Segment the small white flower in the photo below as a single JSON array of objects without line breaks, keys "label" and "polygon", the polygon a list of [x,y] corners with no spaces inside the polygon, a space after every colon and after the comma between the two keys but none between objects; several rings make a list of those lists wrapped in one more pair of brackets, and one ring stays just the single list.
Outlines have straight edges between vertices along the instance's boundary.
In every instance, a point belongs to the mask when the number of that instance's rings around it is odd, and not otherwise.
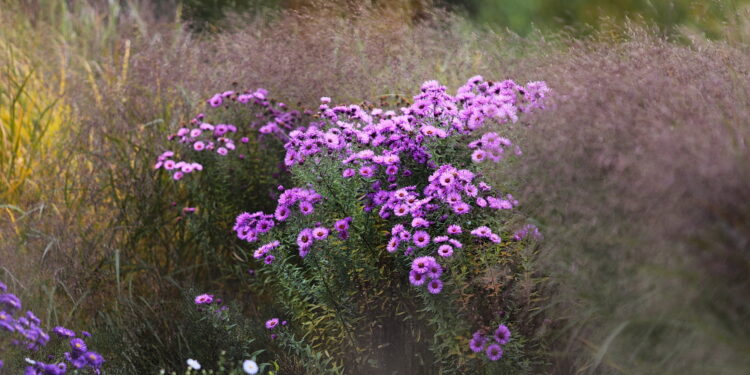
[{"label": "small white flower", "polygon": [[256,362],[252,360],[245,360],[243,363],[243,369],[246,373],[251,375],[256,374],[258,373],[259,369],[259,368]]},{"label": "small white flower", "polygon": [[25,361],[30,364],[32,365],[36,364],[36,361],[33,360],[27,357],[26,359],[25,357]]},{"label": "small white flower", "polygon": [[187,364],[191,369],[196,370],[200,370],[201,368],[201,367],[200,363],[196,360],[192,359],[188,359],[187,362]]}]

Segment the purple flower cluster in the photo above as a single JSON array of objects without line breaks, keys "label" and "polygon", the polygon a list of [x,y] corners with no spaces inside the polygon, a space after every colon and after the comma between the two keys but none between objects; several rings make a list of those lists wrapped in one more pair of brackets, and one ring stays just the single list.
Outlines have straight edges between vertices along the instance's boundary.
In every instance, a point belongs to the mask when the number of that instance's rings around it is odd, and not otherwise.
[{"label": "purple flower cluster", "polygon": [[[44,346],[50,341],[50,335],[41,328],[41,320],[31,311],[27,311],[22,315],[15,316],[21,309],[21,302],[19,298],[11,293],[0,294],[0,331],[5,331],[11,335],[10,344],[31,351],[35,351]],[[83,339],[75,337],[77,333],[65,327],[57,326],[50,332],[62,339],[72,338],[70,342],[72,350],[64,353],[65,360],[76,369],[88,368],[92,369],[94,373],[99,374],[104,360],[98,353],[89,350]],[[30,364],[25,370],[24,375],[66,375],[68,364],[64,362],[49,364],[28,360]],[[0,281],[0,292],[7,292],[7,286]],[[83,331],[82,336],[91,336],[87,332]],[[4,363],[0,361],[0,369]]]},{"label": "purple flower cluster", "polygon": [[412,285],[419,286],[426,285],[428,292],[432,294],[437,294],[441,292],[443,287],[443,282],[439,279],[443,272],[442,266],[436,262],[435,258],[430,256],[421,256],[423,257],[418,257],[413,260],[409,275],[409,279]]},{"label": "purple flower cluster", "polygon": [[237,237],[250,243],[255,242],[260,235],[268,232],[275,226],[274,215],[265,214],[259,211],[252,214],[246,212],[237,216],[233,230],[237,233]]},{"label": "purple flower cluster", "polygon": [[274,216],[278,221],[282,222],[286,220],[292,211],[295,204],[298,204],[298,209],[302,215],[311,215],[314,211],[314,205],[318,203],[322,200],[322,196],[312,189],[304,189],[295,187],[284,191],[279,197],[277,203],[277,207],[275,211]]},{"label": "purple flower cluster", "polygon": [[271,264],[275,260],[275,256],[268,253],[278,247],[281,243],[277,240],[276,240],[263,245],[256,250],[253,255],[255,259],[264,259],[265,264]]},{"label": "purple flower cluster", "polygon": [[[377,213],[383,219],[394,221],[386,248],[390,252],[395,252],[404,244],[407,257],[417,251],[421,256],[414,260],[433,268],[429,273],[413,266],[410,276],[411,284],[418,285],[427,284],[428,292],[439,294],[443,286],[439,276],[444,269],[431,254],[443,259],[452,257],[463,245],[456,237],[464,233],[458,222],[469,221],[468,215],[480,209],[509,210],[519,204],[511,195],[499,196],[493,194],[491,186],[481,180],[481,174],[470,169],[473,163],[439,164],[432,158],[435,151],[441,152],[441,140],[453,137],[462,142],[490,121],[497,124],[516,122],[521,114],[543,107],[543,100],[550,90],[543,82],[533,82],[524,87],[511,81],[491,82],[477,76],[472,78],[453,95],[449,95],[446,88],[435,81],[425,82],[411,106],[395,111],[376,108],[368,110],[356,105],[330,106],[330,98],[322,98],[317,120],[286,134],[274,133],[285,141],[284,165],[291,169],[311,161],[315,166],[323,157],[340,161],[342,178],[349,179],[358,176],[369,184],[370,189],[364,193],[364,211]],[[316,192],[294,187],[282,193],[273,216],[278,222],[286,221],[296,204],[303,215],[311,215],[315,209],[314,204],[322,199]],[[471,159],[477,163],[485,160],[500,161],[513,143],[495,132],[489,132],[467,145],[475,151]],[[252,242],[273,227],[273,218],[259,212],[252,215],[245,213],[238,216],[235,230],[239,238]],[[315,227],[301,229],[296,238],[300,256],[305,257],[315,241],[325,240],[331,231],[319,222]],[[484,225],[471,231],[472,236],[500,243],[500,236]],[[278,246],[278,242],[270,242],[256,250],[255,257],[270,263],[275,259],[268,252]],[[336,222],[332,227],[342,239],[348,238],[350,220]],[[414,183],[411,177],[415,168],[433,171],[426,181]],[[216,103],[232,93],[214,96]],[[446,225],[446,233],[435,232]],[[406,185],[397,182],[410,179]]]},{"label": "purple flower cluster", "polygon": [[[296,123],[301,119],[301,112],[293,110],[288,110],[284,103],[275,103],[267,99],[267,92],[264,88],[253,91],[238,92],[230,91],[216,94],[206,101],[211,107],[215,108],[231,102],[243,106],[249,106],[257,112],[256,120],[245,129],[229,124],[212,124],[205,121],[205,114],[199,114],[191,120],[189,126],[184,126],[168,136],[168,140],[183,145],[186,150],[197,153],[206,152],[211,152],[222,156],[226,156],[237,149],[239,144],[249,143],[249,139],[244,133],[257,129],[262,134],[272,134],[282,138],[286,137],[285,132],[291,130]],[[189,173],[202,170],[203,166],[199,163],[173,160],[175,153],[171,151],[165,151],[157,159],[154,169],[164,169],[171,172],[173,179],[179,180]],[[241,153],[238,158],[245,158]]]},{"label": "purple flower cluster", "polygon": [[197,305],[209,305],[214,302],[214,295],[210,294],[202,294],[195,297],[194,302]]},{"label": "purple flower cluster", "polygon": [[516,241],[520,241],[529,236],[534,239],[538,240],[542,239],[542,235],[538,227],[532,224],[527,224],[522,228],[515,232],[512,238]]},{"label": "purple flower cluster", "polygon": [[[16,315],[22,308],[21,300],[15,295],[11,293],[0,294],[0,331],[5,331],[12,334],[16,334],[16,338],[11,341],[12,345],[22,347],[28,350],[36,350],[43,346],[45,346],[50,339],[49,335],[41,328],[41,320],[31,311],[26,311],[25,314],[16,317]],[[7,292],[7,286],[0,282],[0,291]]]},{"label": "purple flower cluster", "polygon": [[502,347],[510,341],[511,333],[507,326],[501,323],[497,328],[492,336],[485,335],[481,330],[474,332],[469,342],[469,347],[472,352],[477,353],[484,351],[488,359],[495,361],[500,359],[504,353]]},{"label": "purple flower cluster", "polygon": [[308,254],[312,247],[314,241],[321,241],[327,239],[331,231],[325,227],[321,226],[317,226],[314,228],[305,228],[300,231],[297,237],[296,242],[299,248],[299,255],[304,258]]},{"label": "purple flower cluster", "polygon": [[170,151],[165,151],[157,158],[157,162],[154,166],[154,169],[158,169],[162,168],[171,172],[174,180],[180,180],[187,174],[197,171],[200,171],[204,168],[201,164],[193,162],[193,163],[182,161],[176,161],[172,159],[174,156],[174,152]]},{"label": "purple flower cluster", "polygon": [[[279,321],[281,320],[277,318],[273,318],[268,320],[265,322],[265,328],[270,331],[272,331],[277,327],[280,325],[282,326],[286,326],[287,325],[287,321]],[[271,333],[270,336],[270,340],[274,340],[278,337],[276,333]]]},{"label": "purple flower cluster", "polygon": [[497,163],[503,158],[506,148],[512,146],[512,142],[508,139],[500,136],[494,132],[486,133],[479,139],[469,143],[468,147],[474,150],[471,156],[473,162],[480,163],[489,160]]}]

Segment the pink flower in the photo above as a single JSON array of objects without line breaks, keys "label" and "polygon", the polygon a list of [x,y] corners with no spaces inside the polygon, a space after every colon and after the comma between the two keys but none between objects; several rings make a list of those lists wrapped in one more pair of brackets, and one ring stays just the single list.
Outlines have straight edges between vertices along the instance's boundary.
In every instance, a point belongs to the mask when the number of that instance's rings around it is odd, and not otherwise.
[{"label": "pink flower", "polygon": [[198,305],[206,304],[210,304],[214,301],[214,296],[210,294],[203,294],[195,297],[194,302]]}]

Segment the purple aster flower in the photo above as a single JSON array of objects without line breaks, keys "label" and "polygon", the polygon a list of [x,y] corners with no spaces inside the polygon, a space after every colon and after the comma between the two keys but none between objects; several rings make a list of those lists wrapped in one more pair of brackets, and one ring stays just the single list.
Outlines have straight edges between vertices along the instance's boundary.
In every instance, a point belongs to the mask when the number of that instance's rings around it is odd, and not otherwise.
[{"label": "purple aster flower", "polygon": [[430,226],[430,222],[429,222],[423,218],[419,217],[413,219],[411,224],[413,228],[422,227],[427,228]]},{"label": "purple aster flower", "polygon": [[412,270],[413,270],[419,273],[425,273],[429,270],[429,265],[433,263],[435,261],[434,258],[427,256],[422,256],[424,257],[419,257],[413,260],[412,263]]},{"label": "purple aster flower", "polygon": [[390,165],[386,168],[385,172],[387,175],[392,176],[396,176],[398,172],[398,166],[394,165]]},{"label": "purple aster flower", "polygon": [[494,243],[498,243],[498,244],[502,242],[501,237],[498,235],[494,233],[492,233],[489,237],[490,240]]},{"label": "purple aster flower", "polygon": [[499,344],[492,344],[487,347],[486,352],[487,357],[492,361],[496,361],[500,359],[503,355],[503,351]]},{"label": "purple aster flower", "polygon": [[453,212],[459,215],[465,214],[469,212],[471,208],[470,207],[469,205],[463,202],[461,202],[452,206],[453,210]]},{"label": "purple aster flower", "polygon": [[307,248],[311,245],[313,241],[313,237],[312,230],[308,228],[304,228],[298,235],[297,240],[297,244],[298,244],[300,248]]},{"label": "purple aster flower", "polygon": [[13,294],[9,293],[7,294],[0,294],[0,305],[4,305],[10,310],[20,310],[22,306],[20,299]]},{"label": "purple aster flower", "polygon": [[511,333],[509,329],[506,325],[502,324],[500,324],[494,333],[494,338],[497,342],[498,344],[503,345],[507,344],[510,341]]},{"label": "purple aster flower", "polygon": [[313,229],[312,233],[315,240],[323,240],[327,238],[329,234],[329,230],[327,228],[323,227],[317,227]]},{"label": "purple aster flower", "polygon": [[214,301],[214,296],[210,294],[203,294],[195,297],[194,302],[195,304],[200,305],[206,304],[210,304]]},{"label": "purple aster flower", "polygon": [[364,177],[368,178],[373,176],[374,174],[374,168],[371,166],[364,166],[359,169],[359,174]]},{"label": "purple aster flower", "polygon": [[75,332],[71,330],[61,326],[55,326],[52,331],[60,337],[75,337]]},{"label": "purple aster flower", "polygon": [[477,187],[474,185],[466,185],[464,189],[464,192],[468,195],[472,197],[476,197],[477,196],[479,192]]},{"label": "purple aster flower", "polygon": [[478,149],[473,152],[471,158],[473,162],[478,163],[483,162],[486,158],[486,153],[484,150]]},{"label": "purple aster flower", "polygon": [[274,215],[275,218],[279,221],[285,221],[288,217],[290,213],[290,211],[288,207],[283,205],[279,205],[276,209]]},{"label": "purple aster flower", "polygon": [[269,231],[273,228],[275,224],[272,220],[260,220],[257,224],[257,228],[256,226],[257,231],[261,233],[265,233]]},{"label": "purple aster flower", "polygon": [[166,160],[163,165],[166,170],[171,170],[175,168],[176,163],[172,160]]},{"label": "purple aster flower", "polygon": [[424,231],[416,231],[413,236],[412,239],[414,243],[417,247],[422,248],[426,247],[430,242],[430,237],[428,233]]},{"label": "purple aster flower", "polygon": [[428,137],[438,136],[439,130],[439,129],[435,127],[430,125],[426,125],[421,128],[420,131],[422,134]]},{"label": "purple aster flower", "polygon": [[216,107],[220,106],[223,102],[222,96],[219,94],[217,94],[208,100],[208,102],[211,107]]},{"label": "purple aster flower", "polygon": [[411,270],[409,274],[409,280],[412,285],[419,286],[423,285],[427,278],[426,274],[422,273],[419,273],[419,272],[415,270]]},{"label": "purple aster flower", "polygon": [[305,258],[308,254],[309,252],[309,248],[299,248],[299,254],[301,258]]},{"label": "purple aster flower", "polygon": [[342,175],[344,178],[348,178],[353,177],[355,173],[354,169],[348,168],[343,171]]},{"label": "purple aster flower", "polygon": [[409,207],[405,204],[397,204],[393,209],[394,214],[399,217],[407,215],[409,212]]},{"label": "purple aster flower", "polygon": [[454,205],[459,203],[463,201],[462,200],[461,195],[457,193],[451,193],[449,194],[448,194],[445,200],[446,200],[449,204]]},{"label": "purple aster flower", "polygon": [[81,334],[85,337],[90,337],[92,336],[91,333],[90,333],[87,331],[82,331]]},{"label": "purple aster flower", "polygon": [[70,344],[73,351],[77,353],[85,353],[88,349],[86,344],[83,339],[78,338],[74,338],[70,340]]},{"label": "purple aster flower", "polygon": [[455,225],[450,225],[447,229],[447,233],[452,234],[461,234],[462,232],[462,228],[458,225],[457,225],[453,224]]},{"label": "purple aster flower", "polygon": [[395,252],[398,248],[400,243],[399,239],[396,237],[391,237],[387,244],[386,249],[389,253]]},{"label": "purple aster flower", "polygon": [[299,206],[300,210],[303,215],[308,215],[312,213],[313,213],[314,209],[313,205],[310,202],[306,201],[300,201]]},{"label": "purple aster flower", "polygon": [[439,181],[441,185],[446,187],[452,184],[455,180],[455,179],[452,173],[444,173],[439,177]]},{"label": "purple aster flower", "polygon": [[437,262],[433,262],[428,266],[428,270],[426,274],[428,278],[432,279],[436,279],[440,277],[443,273],[443,269],[441,265]]},{"label": "purple aster flower", "polygon": [[351,217],[347,217],[347,218],[342,219],[335,222],[334,227],[335,230],[340,232],[347,231],[349,228],[349,223],[350,223],[352,219]]},{"label": "purple aster flower", "polygon": [[408,246],[404,251],[404,255],[406,256],[410,256],[412,255],[414,251],[414,247],[410,246]]},{"label": "purple aster flower", "polygon": [[99,354],[95,352],[88,352],[84,354],[84,356],[91,367],[98,368],[101,366],[104,361],[103,357]]},{"label": "purple aster flower", "polygon": [[349,238],[349,231],[347,230],[339,232],[339,233],[338,237],[343,240],[345,240]]},{"label": "purple aster flower", "polygon": [[485,207],[487,206],[487,202],[485,198],[479,197],[476,200],[476,202],[477,206],[481,207]]},{"label": "purple aster flower", "polygon": [[445,242],[449,240],[449,237],[447,236],[437,236],[433,238],[433,242],[436,243],[440,243]]},{"label": "purple aster flower", "polygon": [[442,257],[451,257],[453,253],[453,248],[449,245],[441,245],[438,249],[438,254]]},{"label": "purple aster flower", "polygon": [[41,325],[41,320],[31,311],[27,311],[26,313],[26,317],[33,323],[36,325]]},{"label": "purple aster flower", "polygon": [[483,237],[488,238],[492,233],[492,232],[489,227],[483,226],[481,226],[471,231],[471,234],[477,237]]},{"label": "purple aster flower", "polygon": [[484,348],[484,346],[485,340],[480,336],[475,335],[469,342],[469,346],[472,352],[476,353],[481,352]]},{"label": "purple aster flower", "polygon": [[438,294],[442,291],[443,285],[442,281],[438,279],[434,279],[430,281],[429,281],[427,285],[428,292],[432,294]]},{"label": "purple aster flower", "polygon": [[7,285],[0,281],[0,292],[6,292],[7,290]]},{"label": "purple aster flower", "polygon": [[272,255],[267,255],[264,259],[264,263],[267,264],[272,264],[275,259],[276,258]]},{"label": "purple aster flower", "polygon": [[273,318],[268,320],[265,322],[265,327],[270,330],[276,327],[279,323],[279,319],[277,318]]},{"label": "purple aster flower", "polygon": [[268,252],[268,248],[264,247],[266,246],[261,246],[253,252],[253,258],[258,259],[263,258]]},{"label": "purple aster flower", "polygon": [[79,356],[68,358],[66,357],[76,369],[80,369],[86,367],[88,364],[87,359],[84,354],[77,355]]}]

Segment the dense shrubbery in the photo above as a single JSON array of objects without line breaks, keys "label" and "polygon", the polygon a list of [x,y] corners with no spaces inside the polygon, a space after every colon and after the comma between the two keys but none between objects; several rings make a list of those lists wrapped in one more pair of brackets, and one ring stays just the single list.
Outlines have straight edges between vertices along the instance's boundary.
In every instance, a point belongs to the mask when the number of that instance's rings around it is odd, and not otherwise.
[{"label": "dense shrubbery", "polygon": [[[524,237],[528,226],[513,237],[509,212],[519,203],[510,195],[493,190],[483,179],[480,166],[487,160],[497,162],[521,151],[493,130],[492,124],[516,123],[520,115],[540,108],[548,89],[541,82],[520,86],[511,81],[487,82],[475,76],[453,96],[435,81],[426,82],[412,104],[397,111],[356,105],[330,107],[331,98],[323,98],[317,115],[307,112],[310,119],[300,123],[301,114],[269,101],[264,90],[243,93],[225,92],[208,99],[209,106],[220,109],[220,115],[201,114],[169,138],[185,145],[182,150],[162,152],[155,167],[167,169],[174,180],[198,178],[189,172],[224,167],[223,159],[246,159],[243,147],[254,129],[266,138],[260,141],[269,146],[276,138],[285,148],[284,164],[298,188],[279,187],[277,205],[272,211],[239,214],[233,229],[244,243],[267,242],[255,250],[252,257],[266,264],[257,273],[292,324],[278,335],[279,346],[304,363],[318,363],[318,371],[356,373],[403,371],[410,373],[454,372],[516,373],[536,366],[518,318],[518,301],[514,292],[533,253],[523,246],[502,241]],[[238,112],[249,117],[234,118],[247,125],[215,124]],[[486,285],[488,274],[501,273],[506,280],[491,280],[501,285]],[[471,352],[480,352],[485,361],[468,359]],[[225,195],[242,195],[224,183]],[[520,328],[511,341],[507,325]],[[206,196],[199,204],[213,205],[212,196]],[[505,352],[506,359],[493,366],[488,363],[499,360]],[[211,179],[200,181],[200,186],[213,183]],[[239,179],[244,172],[234,169]]]}]

